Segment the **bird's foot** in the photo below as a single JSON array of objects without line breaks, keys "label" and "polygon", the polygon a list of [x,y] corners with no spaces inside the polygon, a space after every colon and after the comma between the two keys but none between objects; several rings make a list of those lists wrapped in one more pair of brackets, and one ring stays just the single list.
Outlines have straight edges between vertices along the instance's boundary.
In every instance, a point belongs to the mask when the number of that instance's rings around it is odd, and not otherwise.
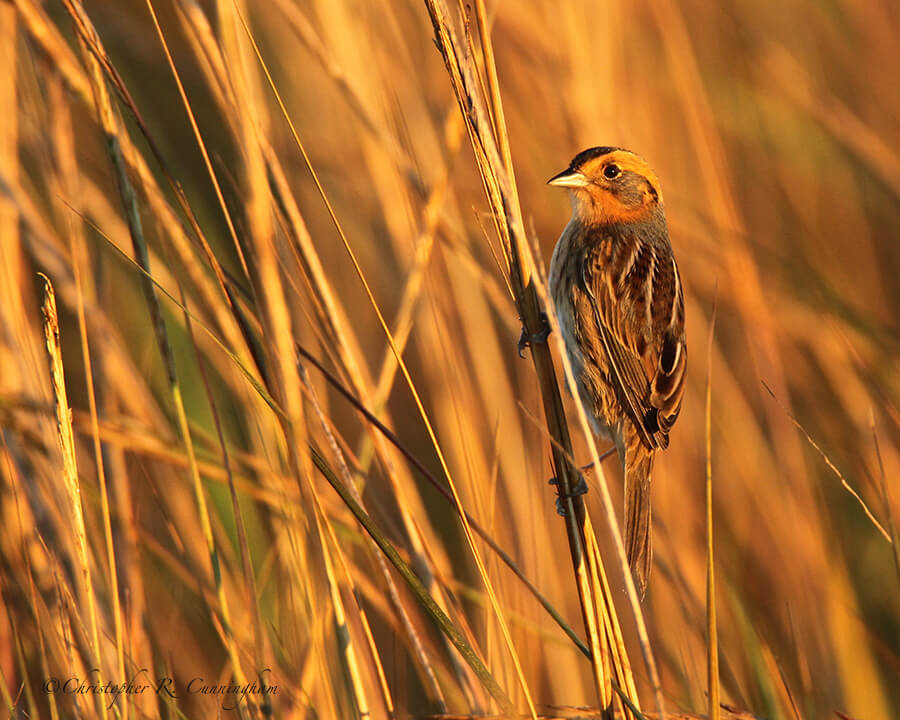
[{"label": "bird's foot", "polygon": [[517,346],[519,357],[524,358],[524,351],[526,347],[529,347],[536,343],[545,343],[551,331],[551,329],[548,318],[545,312],[541,312],[540,316],[542,323],[542,329],[537,333],[529,335],[526,331],[525,327],[523,326]]},{"label": "bird's foot", "polygon": [[[589,489],[583,474],[579,471],[578,474],[578,481],[567,495],[562,490],[558,479],[554,477],[549,480],[547,484],[556,485],[558,489],[558,494],[556,500],[556,510],[559,515],[564,517],[568,515],[565,505],[565,501],[570,498],[574,498],[586,494]],[[586,469],[591,466],[586,466]]]}]

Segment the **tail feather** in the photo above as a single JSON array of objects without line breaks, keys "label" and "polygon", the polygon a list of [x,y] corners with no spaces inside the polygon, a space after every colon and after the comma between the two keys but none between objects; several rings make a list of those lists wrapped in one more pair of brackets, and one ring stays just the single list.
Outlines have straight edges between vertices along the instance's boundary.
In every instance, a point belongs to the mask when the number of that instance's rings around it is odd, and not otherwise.
[{"label": "tail feather", "polygon": [[639,595],[643,598],[648,584],[652,566],[651,512],[651,473],[654,451],[645,447],[636,435],[626,440],[625,475],[625,486],[624,542],[627,557]]}]

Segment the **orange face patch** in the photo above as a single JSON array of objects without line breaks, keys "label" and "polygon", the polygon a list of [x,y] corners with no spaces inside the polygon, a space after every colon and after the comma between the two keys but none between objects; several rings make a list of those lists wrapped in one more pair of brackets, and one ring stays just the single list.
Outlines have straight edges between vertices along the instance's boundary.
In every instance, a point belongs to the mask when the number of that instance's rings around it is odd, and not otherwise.
[{"label": "orange face patch", "polygon": [[[622,150],[615,150],[606,154],[588,159],[577,169],[592,182],[575,193],[576,207],[583,219],[612,223],[628,223],[640,221],[662,202],[658,179],[650,167],[635,154]],[[618,172],[614,177],[609,176],[610,168]]]},{"label": "orange face patch", "polygon": [[648,164],[635,154],[625,150],[615,150],[605,155],[592,158],[587,161],[578,169],[586,176],[591,179],[601,179],[604,168],[611,164],[617,165],[623,173],[629,171],[644,178],[657,193],[658,201],[662,204],[662,195],[659,180]]}]

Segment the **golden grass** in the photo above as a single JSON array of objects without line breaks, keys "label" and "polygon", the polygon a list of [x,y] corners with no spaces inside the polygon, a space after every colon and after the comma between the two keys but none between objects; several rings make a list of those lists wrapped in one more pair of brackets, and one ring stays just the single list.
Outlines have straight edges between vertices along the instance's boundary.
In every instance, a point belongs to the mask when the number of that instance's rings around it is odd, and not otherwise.
[{"label": "golden grass", "polygon": [[[893,11],[876,3],[837,6],[794,0],[773,4],[535,2],[150,0],[130,3],[16,0],[0,4],[0,429],[0,698],[11,715],[107,717],[641,717],[892,718],[900,714],[900,543],[891,506],[900,469],[898,236],[900,221],[899,103],[888,69],[900,60]],[[521,362],[514,348],[521,324],[534,335],[547,302],[544,266],[569,213],[565,198],[543,184],[579,150],[600,143],[627,146],[649,160],[660,178],[686,295],[690,371],[684,412],[654,472],[655,571],[646,601],[638,603],[618,535],[621,470],[591,438],[555,333]],[[590,492],[557,517],[547,477],[571,488],[578,465],[590,461]],[[143,694],[47,692],[71,676],[102,685],[151,684]],[[209,695],[188,690],[193,677],[208,685],[277,685],[275,693]],[[171,676],[175,698],[156,688]]]}]

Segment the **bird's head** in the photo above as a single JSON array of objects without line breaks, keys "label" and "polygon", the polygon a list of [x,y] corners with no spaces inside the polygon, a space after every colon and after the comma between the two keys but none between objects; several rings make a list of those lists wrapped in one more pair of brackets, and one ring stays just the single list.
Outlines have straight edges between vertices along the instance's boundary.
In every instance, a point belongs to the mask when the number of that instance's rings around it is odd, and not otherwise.
[{"label": "bird's head", "polygon": [[662,196],[658,179],[646,162],[632,152],[620,148],[606,147],[596,147],[578,153],[566,169],[549,180],[548,184],[569,189],[572,196],[574,212],[582,221],[592,224],[610,224],[640,221],[662,210]]}]

